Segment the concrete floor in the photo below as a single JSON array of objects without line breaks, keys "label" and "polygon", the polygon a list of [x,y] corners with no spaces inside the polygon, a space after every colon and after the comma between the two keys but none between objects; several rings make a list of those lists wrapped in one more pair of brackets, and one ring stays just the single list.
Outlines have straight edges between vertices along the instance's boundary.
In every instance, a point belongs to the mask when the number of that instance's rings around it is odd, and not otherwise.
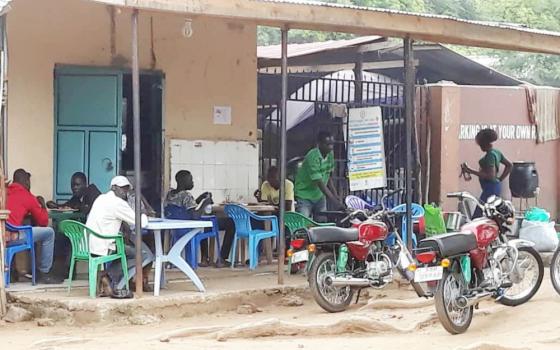
[{"label": "concrete floor", "polygon": [[134,314],[156,314],[167,318],[192,316],[198,313],[208,313],[234,310],[243,302],[268,303],[268,299],[276,299],[288,294],[304,294],[307,288],[307,282],[302,274],[286,276],[284,286],[277,285],[276,265],[264,265],[255,270],[223,268],[201,268],[197,270],[207,290],[205,293],[198,292],[194,285],[178,270],[170,270],[167,274],[168,281],[166,289],[162,289],[158,298],[146,292],[143,297],[126,300],[120,300],[108,298],[89,298],[87,280],[81,279],[74,282],[69,295],[64,285],[42,285],[32,286],[28,283],[13,283],[8,291],[9,301],[29,310],[38,318],[51,318],[63,320],[70,323],[92,323],[110,320],[116,321]]}]

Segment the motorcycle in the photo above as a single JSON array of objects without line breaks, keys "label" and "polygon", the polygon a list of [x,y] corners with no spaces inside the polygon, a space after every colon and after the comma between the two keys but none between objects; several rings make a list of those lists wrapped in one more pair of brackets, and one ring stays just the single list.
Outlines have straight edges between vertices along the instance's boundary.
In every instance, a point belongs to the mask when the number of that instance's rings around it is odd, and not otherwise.
[{"label": "motorcycle", "polygon": [[560,294],[560,245],[559,245],[552,257],[550,265],[550,275],[552,283],[552,284],[557,293]]},{"label": "motorcycle", "polygon": [[423,273],[415,272],[415,282],[421,281],[424,276],[440,276],[435,295],[435,304],[438,317],[444,328],[451,334],[464,333],[471,324],[474,310],[482,300],[494,299],[504,305],[515,306],[525,303],[533,297],[541,285],[544,271],[542,259],[535,249],[533,243],[525,240],[508,238],[509,230],[508,225],[512,225],[514,218],[514,209],[512,203],[495,196],[490,197],[486,203],[481,203],[473,196],[465,192],[447,194],[447,198],[467,199],[475,201],[484,214],[483,218],[476,219],[462,226],[460,232],[450,233],[430,237],[420,241],[418,249],[430,254],[429,258],[417,263],[424,269]]},{"label": "motorcycle", "polygon": [[[315,256],[309,269],[308,280],[312,294],[316,302],[325,310],[332,313],[345,311],[353,299],[355,291],[358,291],[357,302],[361,290],[368,287],[381,288],[392,282],[394,277],[393,272],[395,268],[410,282],[419,296],[431,296],[430,292],[425,292],[423,287],[414,281],[414,273],[410,271],[409,267],[414,260],[406,245],[396,232],[395,218],[403,214],[390,212],[382,203],[381,210],[370,212],[363,210],[355,210],[339,222],[352,222],[354,226],[350,228],[332,227],[316,227],[308,230],[308,250]],[[388,197],[402,191],[398,190],[384,196],[381,203]]]}]

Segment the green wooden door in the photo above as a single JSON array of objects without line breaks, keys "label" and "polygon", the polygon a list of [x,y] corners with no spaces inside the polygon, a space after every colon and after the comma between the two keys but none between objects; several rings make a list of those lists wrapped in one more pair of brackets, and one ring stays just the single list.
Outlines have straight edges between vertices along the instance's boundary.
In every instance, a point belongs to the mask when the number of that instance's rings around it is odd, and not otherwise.
[{"label": "green wooden door", "polygon": [[56,200],[64,200],[71,197],[70,178],[73,173],[80,171],[86,174],[90,182],[96,184],[102,192],[107,191],[112,177],[118,174],[120,161],[120,155],[122,112],[122,73],[92,68],[71,68],[57,68],[55,72],[55,168],[54,191]]}]

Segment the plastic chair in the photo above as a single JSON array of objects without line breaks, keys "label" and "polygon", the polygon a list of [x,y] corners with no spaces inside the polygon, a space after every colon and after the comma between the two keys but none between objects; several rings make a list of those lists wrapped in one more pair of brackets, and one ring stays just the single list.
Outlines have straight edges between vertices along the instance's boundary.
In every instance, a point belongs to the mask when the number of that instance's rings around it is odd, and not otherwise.
[{"label": "plastic chair", "polygon": [[[202,240],[213,238],[215,239],[218,252],[221,251],[219,231],[218,220],[216,216],[202,216],[197,220],[206,221],[212,221],[213,225],[211,229],[207,230],[196,235],[194,239],[186,246],[186,260],[191,267],[196,270],[198,267],[198,251]],[[174,205],[167,205],[164,211],[165,217],[169,219],[184,220],[195,220],[190,216],[188,211],[183,207]],[[172,245],[181,237],[188,233],[191,230],[185,229],[181,230],[173,230]]]},{"label": "plastic chair", "polygon": [[[421,218],[424,217],[425,212],[423,207],[420,205],[412,202],[411,207],[411,211],[413,224],[418,223]],[[403,241],[406,242],[407,240],[407,219],[404,215],[402,219],[401,230],[401,236]],[[402,213],[406,214],[407,210],[406,204],[400,204],[392,209],[393,212],[398,213]],[[412,232],[413,247],[417,247],[417,238],[414,232]]]},{"label": "plastic chair", "polygon": [[[303,215],[299,213],[295,212],[286,212],[284,218],[284,222],[289,231],[291,239],[293,239],[296,232],[300,230],[305,229],[312,227],[323,226],[335,226],[335,223],[318,223]],[[288,261],[288,274],[291,274],[292,257],[290,257]],[[311,257],[308,261],[308,267],[311,262]]]},{"label": "plastic chair", "polygon": [[352,195],[348,195],[345,199],[345,203],[348,208],[360,210],[368,209],[369,210],[374,209],[374,206],[366,202],[366,201],[359,197]]},{"label": "plastic chair", "polygon": [[[125,251],[124,239],[122,235],[101,235],[88,228],[80,222],[69,220],[64,220],[60,225],[63,232],[71,242],[72,252],[70,263],[70,268],[68,280],[68,293],[70,293],[72,280],[76,261],[88,261],[89,285],[89,296],[95,299],[97,287],[97,273],[104,264],[110,262],[120,259],[124,278],[126,282],[125,285],[127,290],[129,290],[127,261]],[[90,234],[98,238],[106,240],[114,240],[116,247],[116,253],[104,256],[94,257],[90,254],[89,247],[89,240]]]},{"label": "plastic chair", "polygon": [[[233,243],[233,248],[231,252],[234,258],[235,257],[238,240],[244,238],[248,239],[249,245],[249,254],[250,268],[251,270],[255,269],[258,264],[258,258],[259,254],[258,249],[258,244],[262,239],[279,237],[278,220],[276,216],[259,216],[253,213],[239,205],[231,204],[225,205],[225,213],[234,221],[235,229],[235,233]],[[271,221],[271,230],[260,230],[252,229],[251,224],[251,219],[262,222]],[[233,269],[235,264],[235,259],[231,258]]]},{"label": "plastic chair", "polygon": [[36,262],[34,245],[31,226],[15,226],[6,222],[6,230],[9,232],[14,232],[25,233],[24,237],[17,240],[8,242],[5,249],[5,283],[6,287],[9,287],[10,281],[11,264],[15,255],[20,252],[28,250],[30,251],[31,259],[32,285],[36,285]]}]

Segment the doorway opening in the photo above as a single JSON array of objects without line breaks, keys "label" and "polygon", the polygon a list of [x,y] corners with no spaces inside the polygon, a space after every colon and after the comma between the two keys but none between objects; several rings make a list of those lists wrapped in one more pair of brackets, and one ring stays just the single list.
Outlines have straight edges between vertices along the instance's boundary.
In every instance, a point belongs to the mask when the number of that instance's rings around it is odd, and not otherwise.
[{"label": "doorway opening", "polygon": [[[162,126],[163,112],[163,75],[159,72],[142,72],[140,76],[140,109],[141,139],[142,195],[159,216],[161,212],[163,181],[163,144]],[[124,73],[123,78],[123,110],[122,133],[123,137],[121,159],[121,173],[133,180],[134,174],[134,150],[132,92],[132,77],[131,73]]]}]

